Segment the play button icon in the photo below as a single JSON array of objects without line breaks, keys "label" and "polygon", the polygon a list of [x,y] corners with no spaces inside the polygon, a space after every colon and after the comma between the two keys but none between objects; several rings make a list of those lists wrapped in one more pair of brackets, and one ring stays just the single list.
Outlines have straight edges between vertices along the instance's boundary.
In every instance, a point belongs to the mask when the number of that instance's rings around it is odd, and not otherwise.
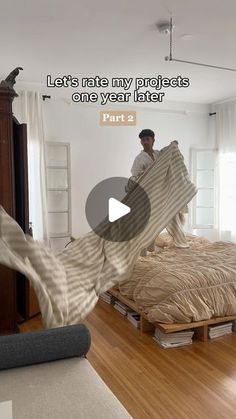
[{"label": "play button icon", "polygon": [[127,214],[130,213],[131,209],[131,208],[114,198],[109,198],[109,205],[108,214],[108,218],[110,222],[113,222],[121,218]]},{"label": "play button icon", "polygon": [[87,199],[85,209],[87,221],[94,232],[105,240],[116,242],[121,242],[131,240],[143,231],[148,222],[150,214],[150,203],[147,195],[144,189],[136,182],[132,182],[132,190],[126,194],[126,189],[129,179],[122,177],[112,177],[99,182],[91,191]]}]

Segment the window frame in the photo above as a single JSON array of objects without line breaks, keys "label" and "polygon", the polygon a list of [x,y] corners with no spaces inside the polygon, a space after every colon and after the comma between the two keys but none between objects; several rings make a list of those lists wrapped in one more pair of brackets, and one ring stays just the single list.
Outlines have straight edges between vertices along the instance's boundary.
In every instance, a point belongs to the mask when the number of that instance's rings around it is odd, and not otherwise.
[{"label": "window frame", "polygon": [[[46,160],[46,182],[47,194],[48,196],[48,191],[52,190],[59,191],[66,191],[68,194],[68,210],[66,211],[49,211],[49,209],[47,209],[48,215],[51,214],[56,213],[68,213],[68,230],[64,233],[53,233],[49,231],[49,237],[50,239],[61,238],[70,238],[71,236],[71,227],[72,223],[71,216],[71,156],[70,143],[66,142],[56,141],[46,141],[46,149],[47,151],[47,146],[52,146],[56,147],[56,146],[60,147],[61,146],[66,147],[67,151],[67,162],[66,166],[60,166],[50,165]],[[67,181],[68,183],[67,188],[52,188],[48,187],[48,183],[47,172],[48,169],[56,169],[54,170],[61,169],[67,169]]]}]

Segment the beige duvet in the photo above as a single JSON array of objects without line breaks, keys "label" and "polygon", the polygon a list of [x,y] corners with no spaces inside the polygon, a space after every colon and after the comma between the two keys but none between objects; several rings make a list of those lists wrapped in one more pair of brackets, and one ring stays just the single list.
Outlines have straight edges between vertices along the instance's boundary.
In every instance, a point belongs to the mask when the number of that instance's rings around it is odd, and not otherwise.
[{"label": "beige duvet", "polygon": [[[178,249],[172,246],[170,240],[158,254],[151,253],[145,257],[140,257],[136,263],[134,270],[130,279],[119,286],[120,292],[135,301],[139,307],[147,313],[149,320],[166,323],[198,321],[220,316],[236,315],[236,244],[219,242],[211,243],[203,239],[194,239],[191,235],[189,239],[190,249]],[[163,240],[159,238],[157,244],[163,246]]]}]

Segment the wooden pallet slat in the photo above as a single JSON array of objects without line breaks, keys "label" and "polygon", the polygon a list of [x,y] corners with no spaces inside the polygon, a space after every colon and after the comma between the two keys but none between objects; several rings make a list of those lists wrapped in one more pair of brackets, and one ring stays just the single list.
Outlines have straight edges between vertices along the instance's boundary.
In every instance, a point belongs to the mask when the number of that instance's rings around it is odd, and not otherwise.
[{"label": "wooden pallet slat", "polygon": [[223,317],[219,317],[211,319],[199,321],[188,323],[175,323],[169,324],[154,322],[153,323],[149,322],[146,313],[139,309],[136,303],[128,298],[124,296],[120,293],[118,289],[112,289],[108,291],[115,297],[125,304],[133,310],[140,314],[141,318],[140,329],[142,333],[151,332],[157,327],[164,333],[172,333],[176,332],[190,329],[194,329],[194,335],[197,340],[206,341],[208,340],[208,326],[236,320],[236,315]]},{"label": "wooden pallet slat", "polygon": [[159,323],[155,322],[154,325],[155,325],[161,329],[164,333],[172,333],[178,331],[185,330],[193,328],[199,328],[205,326],[227,322],[236,320],[236,315],[233,316],[219,317],[216,318],[189,323],[175,323],[169,324]]}]

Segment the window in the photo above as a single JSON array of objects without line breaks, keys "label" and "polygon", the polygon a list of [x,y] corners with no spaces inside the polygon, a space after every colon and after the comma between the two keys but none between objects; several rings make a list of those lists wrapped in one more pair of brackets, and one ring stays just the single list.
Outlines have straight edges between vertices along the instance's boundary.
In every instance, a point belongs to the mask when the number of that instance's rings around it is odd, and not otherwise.
[{"label": "window", "polygon": [[69,242],[71,234],[71,207],[70,203],[71,199],[70,176],[70,145],[66,143],[46,142],[46,149],[47,164],[46,169],[47,191],[48,216],[50,241],[53,247],[60,248],[64,247],[65,244]]},{"label": "window", "polygon": [[235,188],[236,180],[236,153],[227,153],[223,154],[220,154],[219,159],[219,173],[220,171],[219,188],[220,191],[219,196],[219,229],[221,233],[221,239],[228,240],[235,240],[236,234],[236,186]]}]

